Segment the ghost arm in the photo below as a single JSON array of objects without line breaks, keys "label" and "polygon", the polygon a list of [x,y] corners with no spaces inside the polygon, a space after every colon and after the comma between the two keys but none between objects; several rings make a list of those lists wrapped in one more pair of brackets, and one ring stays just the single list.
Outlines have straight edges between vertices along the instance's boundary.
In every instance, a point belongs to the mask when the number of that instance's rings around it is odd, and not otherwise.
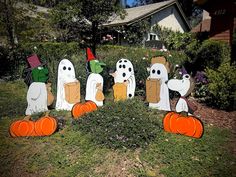
[{"label": "ghost arm", "polygon": [[88,78],[86,86],[86,100],[93,100],[95,97],[97,90],[100,86],[101,89],[103,85],[101,84],[103,84],[97,76],[98,75],[92,74],[90,74],[90,76]]},{"label": "ghost arm", "polygon": [[29,89],[27,94],[31,100],[37,100],[41,94],[41,88],[37,85],[32,84]]},{"label": "ghost arm", "polygon": [[135,76],[133,75],[132,75],[128,78],[127,83],[128,81],[127,94],[128,98],[130,98],[134,97],[134,94],[136,86]]}]

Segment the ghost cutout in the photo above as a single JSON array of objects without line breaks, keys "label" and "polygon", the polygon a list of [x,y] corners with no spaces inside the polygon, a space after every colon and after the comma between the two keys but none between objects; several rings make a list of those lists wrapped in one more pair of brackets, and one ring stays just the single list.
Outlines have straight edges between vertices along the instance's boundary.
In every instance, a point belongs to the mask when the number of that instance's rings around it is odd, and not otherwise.
[{"label": "ghost cutout", "polygon": [[28,105],[25,114],[27,115],[31,115],[35,113],[43,112],[48,111],[47,102],[47,93],[46,84],[41,82],[33,82],[29,87],[27,94],[27,101]]},{"label": "ghost cutout", "polygon": [[[135,79],[134,70],[132,63],[127,59],[121,58],[123,59],[118,60],[118,61],[116,64],[116,72],[109,74],[112,75],[114,78],[115,85],[113,86],[114,94],[114,100],[116,101],[128,99],[133,98],[135,93],[136,83]],[[119,92],[123,92],[124,93],[119,93]]]},{"label": "ghost cutout", "polygon": [[100,97],[99,95],[99,91],[101,94],[103,90],[103,78],[100,74],[92,73],[91,73],[88,78],[87,80],[86,89],[86,93],[85,100],[88,101],[90,100],[91,101],[95,102],[97,106],[103,106],[103,103],[104,97],[102,93]]},{"label": "ghost cutout", "polygon": [[45,83],[48,79],[48,70],[44,65],[46,64],[42,64],[39,58],[36,54],[35,54],[28,57],[27,60],[29,67],[28,69],[30,77],[30,81],[28,82],[27,83],[29,87],[27,93],[27,103],[28,103],[25,114],[30,118],[30,115],[41,112],[48,111],[48,107],[46,106],[50,105],[53,101],[53,99],[51,99],[50,104],[48,104],[48,97],[47,86]]},{"label": "ghost cutout", "polygon": [[178,92],[181,96],[178,101],[176,105],[176,112],[186,112],[190,114],[190,115],[198,108],[195,108],[188,104],[188,100],[185,97],[187,96],[193,91],[194,87],[195,84],[193,80],[190,76],[189,74],[184,74],[182,78],[183,79],[172,79],[168,81],[167,85],[169,89],[174,91]]},{"label": "ghost cutout", "polygon": [[103,106],[103,102],[105,98],[103,92],[103,77],[99,74],[103,71],[103,67],[101,66],[105,66],[105,63],[103,63],[96,59],[92,52],[90,48],[87,48],[86,50],[88,66],[89,75],[87,79],[86,88],[86,93],[85,100],[88,101],[93,101],[98,107]]},{"label": "ghost cutout", "polygon": [[64,60],[61,60],[58,66],[58,71],[57,90],[57,95],[56,106],[56,110],[66,110],[71,111],[72,108],[75,103],[80,102],[80,83],[75,77],[75,72],[73,64],[67,59],[62,59]]},{"label": "ghost cutout", "polygon": [[149,107],[155,109],[170,111],[169,92],[168,88],[166,84],[166,83],[168,80],[169,64],[164,57],[153,57],[151,63],[152,63],[150,68],[148,68],[149,73],[150,71],[150,75],[148,78],[146,82],[146,90],[147,100],[149,103]]}]

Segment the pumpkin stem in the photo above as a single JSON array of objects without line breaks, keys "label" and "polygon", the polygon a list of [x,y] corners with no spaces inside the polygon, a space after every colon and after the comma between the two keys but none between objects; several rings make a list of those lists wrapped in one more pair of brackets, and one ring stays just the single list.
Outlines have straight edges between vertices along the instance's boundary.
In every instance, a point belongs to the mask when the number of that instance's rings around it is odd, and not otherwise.
[{"label": "pumpkin stem", "polygon": [[183,111],[179,113],[181,114],[179,115],[186,117],[188,116],[188,112]]},{"label": "pumpkin stem", "polygon": [[27,115],[22,119],[25,120],[29,120],[27,121],[31,120],[31,115]]},{"label": "pumpkin stem", "polygon": [[49,115],[50,111],[46,111],[45,113],[45,117],[49,117]]}]

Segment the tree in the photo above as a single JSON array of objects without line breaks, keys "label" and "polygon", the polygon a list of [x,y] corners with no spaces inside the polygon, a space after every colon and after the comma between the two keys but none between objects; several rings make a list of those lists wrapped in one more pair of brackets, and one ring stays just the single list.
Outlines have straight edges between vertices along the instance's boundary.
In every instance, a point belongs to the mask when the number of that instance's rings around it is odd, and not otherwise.
[{"label": "tree", "polygon": [[124,25],[112,28],[117,31],[121,34],[121,36],[125,38],[128,44],[131,45],[142,46],[143,44],[144,35],[150,28],[150,18],[148,18],[141,21],[139,21],[130,25]]},{"label": "tree", "polygon": [[3,31],[2,33],[7,36],[9,42],[12,47],[16,45],[18,42],[17,37],[15,32],[16,28],[16,25],[17,19],[19,16],[17,13],[15,8],[14,7],[17,1],[13,0],[1,0],[0,3],[0,26],[1,26]]},{"label": "tree", "polygon": [[51,35],[51,39],[52,37],[52,30],[46,17],[47,13],[42,13],[39,11],[37,6],[35,6],[31,3],[25,3],[25,1],[9,0],[1,0],[0,3],[0,32],[2,36],[7,36],[10,46],[14,47],[15,46],[19,43],[23,41],[25,42],[32,41],[40,41],[46,38]]},{"label": "tree", "polygon": [[121,12],[121,8],[118,0],[109,0],[111,1],[103,0],[69,0],[64,2],[60,2],[54,9],[52,12],[52,20],[59,28],[64,30],[67,35],[66,40],[70,40],[71,37],[81,41],[86,41],[87,45],[91,45],[94,54],[96,54],[96,46],[98,42],[99,30],[102,24],[108,21],[109,18],[114,14]]}]

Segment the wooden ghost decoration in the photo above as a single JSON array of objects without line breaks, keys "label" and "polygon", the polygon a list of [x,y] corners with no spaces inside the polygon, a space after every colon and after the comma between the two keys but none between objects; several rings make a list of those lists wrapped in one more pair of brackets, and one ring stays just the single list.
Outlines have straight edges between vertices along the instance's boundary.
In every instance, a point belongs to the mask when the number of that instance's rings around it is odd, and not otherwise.
[{"label": "wooden ghost decoration", "polygon": [[176,112],[186,112],[190,114],[193,114],[197,109],[197,108],[192,102],[188,101],[186,97],[193,91],[195,85],[194,81],[189,74],[184,74],[182,77],[182,79],[172,79],[168,81],[167,85],[169,89],[178,92],[180,95],[180,97],[176,105]]},{"label": "wooden ghost decoration", "polygon": [[115,72],[110,74],[111,75],[114,77],[114,81],[115,83],[113,87],[114,95],[114,101],[124,100],[126,99],[133,98],[135,93],[136,84],[135,80],[134,69],[132,63],[127,59],[123,59],[123,58],[119,60],[118,61],[116,64],[116,70]]},{"label": "wooden ghost decoration", "polygon": [[[35,113],[47,111],[48,110],[47,105],[48,107],[48,95],[47,97],[48,94],[45,82],[48,80],[48,69],[45,67],[43,65],[40,61],[37,55],[33,55],[29,57],[28,56],[27,60],[30,66],[30,70],[32,71],[32,75],[33,81],[29,86],[29,88],[27,94],[27,101],[28,105],[25,114],[27,115],[31,115]],[[54,100],[50,101],[53,102],[53,101]]]},{"label": "wooden ghost decoration", "polygon": [[86,88],[86,93],[85,100],[88,101],[92,101],[98,106],[103,106],[103,102],[105,98],[103,92],[103,78],[100,74],[103,70],[102,66],[105,66],[105,63],[103,63],[97,60],[89,48],[86,49],[87,58],[89,75],[87,79]]},{"label": "wooden ghost decoration", "polygon": [[28,104],[25,115],[31,115],[35,113],[42,112],[44,112],[48,110],[47,103],[47,93],[46,84],[41,82],[33,82],[29,87],[27,94],[27,102]]},{"label": "wooden ghost decoration", "polygon": [[169,65],[169,64],[164,57],[153,57],[151,61],[151,67],[147,69],[150,73],[150,76],[147,78],[146,83],[146,98],[149,103],[149,107],[155,109],[170,111],[169,92],[166,82],[168,81]]},{"label": "wooden ghost decoration", "polygon": [[56,110],[66,110],[71,111],[72,108],[74,104],[80,102],[80,83],[75,77],[75,72],[73,64],[67,59],[62,59],[64,60],[61,60],[58,66],[58,71],[57,90],[57,95],[56,106]]}]

